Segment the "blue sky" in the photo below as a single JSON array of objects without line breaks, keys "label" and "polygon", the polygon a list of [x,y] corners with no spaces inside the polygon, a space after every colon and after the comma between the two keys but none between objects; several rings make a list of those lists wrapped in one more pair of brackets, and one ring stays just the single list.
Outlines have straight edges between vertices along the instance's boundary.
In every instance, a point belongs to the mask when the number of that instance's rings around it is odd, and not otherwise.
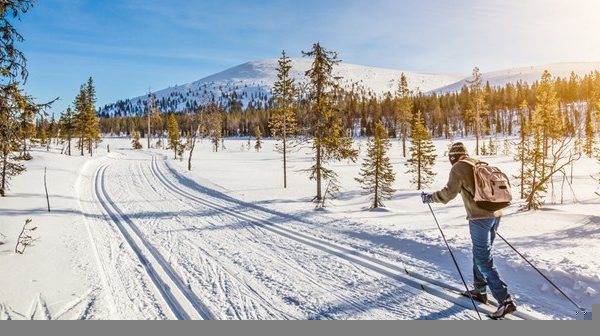
[{"label": "blue sky", "polygon": [[51,111],[59,112],[70,104],[80,85],[91,75],[96,79],[99,105],[126,98],[145,94],[149,88],[160,89],[177,84],[187,83],[250,60],[278,57],[283,48],[296,58],[318,40],[327,48],[338,51],[345,62],[411,71],[468,73],[476,64],[485,72],[511,67],[575,61],[600,61],[600,25],[596,22],[600,7],[597,0],[486,0],[443,0],[297,1],[226,1],[204,0],[199,1],[115,0],[38,0],[36,5],[17,25],[27,41],[19,46],[28,56],[30,74],[26,90],[41,101],[61,97]]}]

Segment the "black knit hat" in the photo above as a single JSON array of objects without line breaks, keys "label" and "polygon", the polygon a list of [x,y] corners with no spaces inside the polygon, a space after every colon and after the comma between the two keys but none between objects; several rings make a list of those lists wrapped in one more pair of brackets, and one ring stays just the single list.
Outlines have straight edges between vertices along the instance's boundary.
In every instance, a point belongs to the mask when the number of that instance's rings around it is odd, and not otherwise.
[{"label": "black knit hat", "polygon": [[449,153],[449,157],[450,161],[453,165],[459,161],[461,157],[465,156],[469,156],[466,148],[462,142],[455,142],[451,147]]}]

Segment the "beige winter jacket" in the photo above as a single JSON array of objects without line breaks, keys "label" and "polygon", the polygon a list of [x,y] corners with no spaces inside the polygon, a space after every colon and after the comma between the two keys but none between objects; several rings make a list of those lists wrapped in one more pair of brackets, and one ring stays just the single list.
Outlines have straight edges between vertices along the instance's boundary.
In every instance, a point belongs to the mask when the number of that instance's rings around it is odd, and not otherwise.
[{"label": "beige winter jacket", "polygon": [[[467,219],[471,220],[493,218],[501,217],[503,212],[499,211],[493,212],[478,207],[474,200],[475,186],[473,167],[467,163],[458,161],[452,168],[450,173],[449,180],[446,187],[439,191],[433,194],[433,202],[446,204],[454,199],[460,193],[462,197],[467,214]],[[470,158],[465,158],[464,161],[469,161],[474,163],[478,162],[477,160]]]}]

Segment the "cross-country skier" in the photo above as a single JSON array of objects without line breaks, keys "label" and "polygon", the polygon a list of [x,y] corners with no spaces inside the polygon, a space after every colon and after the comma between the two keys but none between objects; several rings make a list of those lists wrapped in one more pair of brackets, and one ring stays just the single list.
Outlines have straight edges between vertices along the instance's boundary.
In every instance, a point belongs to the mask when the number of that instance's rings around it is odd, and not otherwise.
[{"label": "cross-country skier", "polygon": [[[455,198],[460,193],[463,200],[469,222],[470,233],[473,246],[473,257],[474,289],[470,293],[474,299],[484,303],[488,303],[487,292],[487,286],[499,304],[498,310],[489,316],[494,319],[501,319],[506,315],[515,312],[517,308],[515,303],[508,291],[508,287],[502,280],[494,264],[492,249],[496,234],[502,215],[501,211],[490,211],[480,208],[474,200],[475,190],[475,180],[473,166],[477,161],[469,157],[466,147],[462,143],[458,142],[453,144],[449,152],[449,159],[453,166],[450,172],[449,180],[446,187],[439,191],[432,194],[422,193],[423,203],[441,203],[446,204]],[[463,296],[469,296],[469,292],[462,292]]]}]

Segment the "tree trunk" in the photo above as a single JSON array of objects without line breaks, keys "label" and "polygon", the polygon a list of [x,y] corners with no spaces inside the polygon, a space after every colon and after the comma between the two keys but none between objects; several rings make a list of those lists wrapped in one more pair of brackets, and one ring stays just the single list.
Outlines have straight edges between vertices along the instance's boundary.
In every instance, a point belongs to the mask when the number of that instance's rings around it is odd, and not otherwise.
[{"label": "tree trunk", "polygon": [[322,195],[321,174],[321,146],[318,139],[316,139],[317,143],[316,148],[316,172],[317,190],[317,194],[315,198],[315,201],[320,202],[322,199]]},{"label": "tree trunk", "polygon": [[283,164],[284,184],[284,189],[287,189],[287,140],[285,136],[284,135],[283,142]]},{"label": "tree trunk", "polygon": [[188,171],[191,171],[192,167],[192,157],[196,142],[196,137],[194,137],[192,141],[192,142],[189,155],[188,162]]},{"label": "tree trunk", "polygon": [[3,151],[3,160],[2,179],[0,189],[0,196],[3,197],[5,196],[6,182],[7,169],[8,159],[8,153],[5,151]]}]

